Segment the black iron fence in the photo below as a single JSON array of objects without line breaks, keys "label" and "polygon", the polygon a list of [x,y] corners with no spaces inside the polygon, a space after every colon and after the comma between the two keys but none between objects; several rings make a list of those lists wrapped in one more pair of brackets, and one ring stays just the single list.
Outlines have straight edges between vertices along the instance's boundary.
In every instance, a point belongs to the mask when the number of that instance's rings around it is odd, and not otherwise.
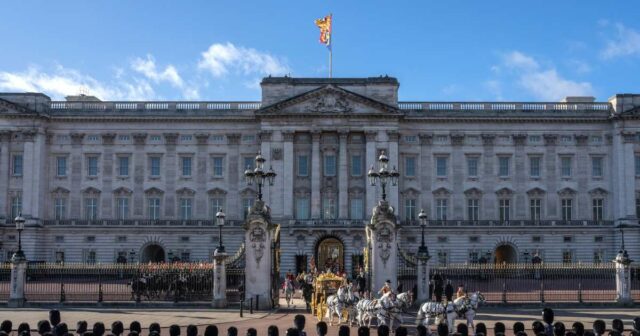
[{"label": "black iron fence", "polygon": [[[444,266],[432,267],[430,272],[431,278],[442,278],[443,287],[450,280],[455,292],[462,285],[467,292],[481,291],[487,302],[610,302],[616,301],[616,276],[614,263],[586,264],[509,264],[505,265],[485,264],[455,264]],[[417,282],[417,271],[415,267],[406,266],[399,269],[398,274],[398,281],[402,286],[404,290],[412,289]],[[634,265],[631,269],[631,293],[635,301],[640,300],[640,267]]]},{"label": "black iron fence", "polygon": [[[135,302],[160,301],[183,302],[207,302],[212,300],[213,282],[213,263],[167,263],[163,264],[28,264],[25,291],[26,301],[37,302],[118,302],[131,301]],[[244,269],[227,269],[227,291],[231,302],[239,301],[238,288],[244,280]],[[4,264],[0,270],[0,301],[6,301],[9,295],[10,275],[10,264]]]}]

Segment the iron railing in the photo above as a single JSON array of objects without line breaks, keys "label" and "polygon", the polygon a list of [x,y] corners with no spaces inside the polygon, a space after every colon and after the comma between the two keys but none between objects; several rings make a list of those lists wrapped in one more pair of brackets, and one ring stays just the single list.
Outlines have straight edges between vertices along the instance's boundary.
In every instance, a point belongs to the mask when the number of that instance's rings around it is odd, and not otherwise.
[{"label": "iron railing", "polygon": [[[605,220],[600,221],[588,220],[574,220],[570,221],[556,220],[512,220],[508,221],[490,220],[479,220],[475,221],[469,220],[430,220],[426,222],[428,227],[483,227],[487,226],[498,227],[525,227],[566,226],[613,226],[615,221]],[[420,226],[420,220],[404,220],[400,223],[405,226]]]}]

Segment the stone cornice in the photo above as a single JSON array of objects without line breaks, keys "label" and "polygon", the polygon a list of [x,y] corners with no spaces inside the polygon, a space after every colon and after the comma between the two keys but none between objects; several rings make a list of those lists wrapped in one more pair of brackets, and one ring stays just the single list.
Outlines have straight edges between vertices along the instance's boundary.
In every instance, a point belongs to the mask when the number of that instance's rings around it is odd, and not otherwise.
[{"label": "stone cornice", "polygon": [[21,131],[22,136],[22,140],[25,142],[31,142],[35,141],[35,138],[37,134],[37,131],[32,129],[30,130],[25,130]]}]

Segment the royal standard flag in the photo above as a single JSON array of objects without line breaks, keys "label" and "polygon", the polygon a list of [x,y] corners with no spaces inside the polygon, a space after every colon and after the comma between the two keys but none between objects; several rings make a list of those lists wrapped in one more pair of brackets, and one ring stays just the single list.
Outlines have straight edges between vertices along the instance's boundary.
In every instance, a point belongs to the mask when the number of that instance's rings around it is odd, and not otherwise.
[{"label": "royal standard flag", "polygon": [[332,15],[330,14],[322,18],[314,20],[316,25],[320,30],[320,35],[319,42],[327,46],[327,48],[331,49],[331,43],[332,21]]}]

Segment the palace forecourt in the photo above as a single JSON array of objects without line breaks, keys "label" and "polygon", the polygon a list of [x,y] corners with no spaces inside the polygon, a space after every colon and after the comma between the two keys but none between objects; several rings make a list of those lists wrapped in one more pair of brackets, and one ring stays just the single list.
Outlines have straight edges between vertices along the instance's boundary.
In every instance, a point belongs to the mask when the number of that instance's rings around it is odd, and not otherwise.
[{"label": "palace forecourt", "polygon": [[[279,253],[275,266],[280,276],[310,268],[341,270],[352,276],[366,261],[367,233],[365,228],[383,190],[370,184],[367,173],[383,152],[399,174],[397,185],[388,184],[385,195],[397,219],[395,249],[400,264],[413,257],[421,244],[420,210],[426,212],[425,237],[433,266],[466,263],[529,263],[537,257],[548,263],[610,263],[624,242],[631,259],[640,259],[638,215],[640,208],[640,94],[616,94],[605,102],[595,102],[593,97],[567,97],[561,102],[407,102],[398,100],[399,82],[393,77],[362,78],[306,78],[270,77],[262,79],[262,99],[255,102],[206,102],[184,101],[112,102],[85,95],[67,97],[66,101],[53,101],[43,93],[0,93],[0,261],[9,261],[19,246],[13,219],[20,214],[26,219],[21,238],[24,252],[30,262],[101,263],[127,263],[212,261],[222,233],[227,255],[234,256],[245,241],[245,219],[256,200],[257,186],[246,184],[244,171],[255,168],[257,152],[279,176],[261,191],[273,225],[274,247]],[[223,208],[227,218],[223,227],[216,226],[216,214]]]}]

